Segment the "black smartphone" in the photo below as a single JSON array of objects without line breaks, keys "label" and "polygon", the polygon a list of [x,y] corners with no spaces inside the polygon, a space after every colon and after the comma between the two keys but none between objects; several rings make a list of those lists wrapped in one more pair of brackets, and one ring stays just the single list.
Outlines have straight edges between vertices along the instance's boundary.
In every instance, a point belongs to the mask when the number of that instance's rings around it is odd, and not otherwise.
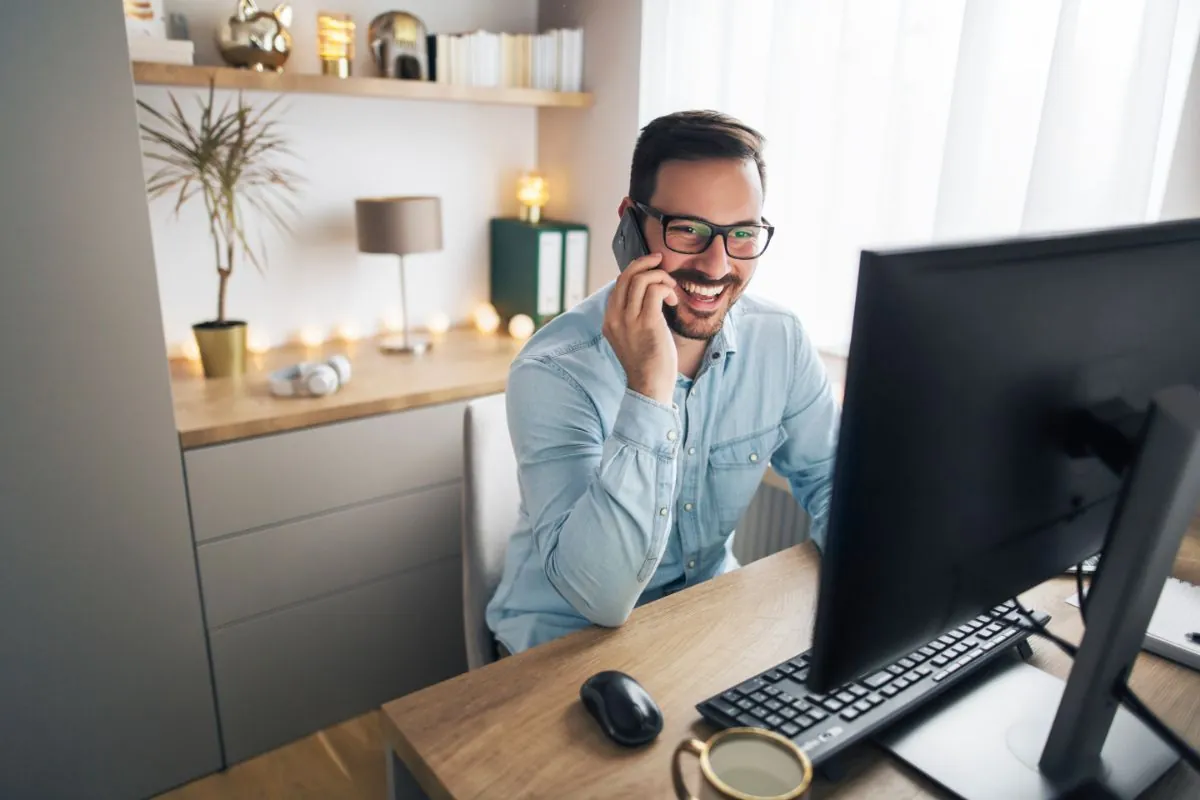
[{"label": "black smartphone", "polygon": [[631,206],[623,212],[619,225],[613,238],[612,247],[620,271],[624,271],[634,259],[650,254],[634,211]]}]

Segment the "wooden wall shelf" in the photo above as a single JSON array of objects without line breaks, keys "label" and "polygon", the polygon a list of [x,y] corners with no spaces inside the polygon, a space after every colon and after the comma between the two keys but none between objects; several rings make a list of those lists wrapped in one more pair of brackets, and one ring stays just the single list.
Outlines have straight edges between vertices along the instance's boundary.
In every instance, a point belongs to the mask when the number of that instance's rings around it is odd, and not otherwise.
[{"label": "wooden wall shelf", "polygon": [[561,92],[522,88],[487,88],[370,77],[339,78],[317,74],[283,73],[265,73],[227,67],[195,66],[134,61],[133,66],[134,82],[139,85],[206,87],[214,77],[216,88],[289,93],[321,94],[392,99],[450,101],[548,107],[584,108],[592,104],[592,95],[585,92]]}]

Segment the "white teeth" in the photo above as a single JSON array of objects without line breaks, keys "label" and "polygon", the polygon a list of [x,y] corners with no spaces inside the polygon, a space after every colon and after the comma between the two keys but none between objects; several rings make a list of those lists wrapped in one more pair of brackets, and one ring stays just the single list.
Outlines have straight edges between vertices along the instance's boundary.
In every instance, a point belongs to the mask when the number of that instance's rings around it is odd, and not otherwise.
[{"label": "white teeth", "polygon": [[702,285],[691,283],[684,283],[683,288],[690,294],[699,295],[707,297],[714,297],[720,294],[725,289],[723,285],[718,286]]}]

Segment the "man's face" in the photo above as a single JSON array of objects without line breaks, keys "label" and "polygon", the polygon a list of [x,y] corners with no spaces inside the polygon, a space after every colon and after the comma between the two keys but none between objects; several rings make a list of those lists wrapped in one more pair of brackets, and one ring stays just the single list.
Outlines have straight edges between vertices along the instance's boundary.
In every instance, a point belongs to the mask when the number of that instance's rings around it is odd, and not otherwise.
[{"label": "man's face", "polygon": [[[642,214],[643,228],[650,251],[663,253],[662,268],[679,282],[679,303],[676,307],[663,306],[670,327],[679,336],[707,341],[719,331],[726,315],[752,277],[758,260],[733,259],[726,252],[725,237],[717,235],[703,252],[693,255],[678,253],[665,245],[663,227],[659,219]],[[756,165],[750,160],[721,159],[698,161],[667,161],[659,168],[655,192],[648,205],[667,215],[692,217],[720,225],[761,222],[763,191]],[[737,253],[735,244],[729,249]]]}]

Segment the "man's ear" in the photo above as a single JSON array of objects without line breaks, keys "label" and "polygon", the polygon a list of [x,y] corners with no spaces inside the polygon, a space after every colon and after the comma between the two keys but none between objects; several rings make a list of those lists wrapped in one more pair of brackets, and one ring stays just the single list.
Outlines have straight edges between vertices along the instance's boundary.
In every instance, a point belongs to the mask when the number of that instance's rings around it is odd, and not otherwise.
[{"label": "man's ear", "polygon": [[626,196],[621,202],[618,208],[618,217],[621,217],[627,209],[633,206],[633,202],[630,197]]}]

